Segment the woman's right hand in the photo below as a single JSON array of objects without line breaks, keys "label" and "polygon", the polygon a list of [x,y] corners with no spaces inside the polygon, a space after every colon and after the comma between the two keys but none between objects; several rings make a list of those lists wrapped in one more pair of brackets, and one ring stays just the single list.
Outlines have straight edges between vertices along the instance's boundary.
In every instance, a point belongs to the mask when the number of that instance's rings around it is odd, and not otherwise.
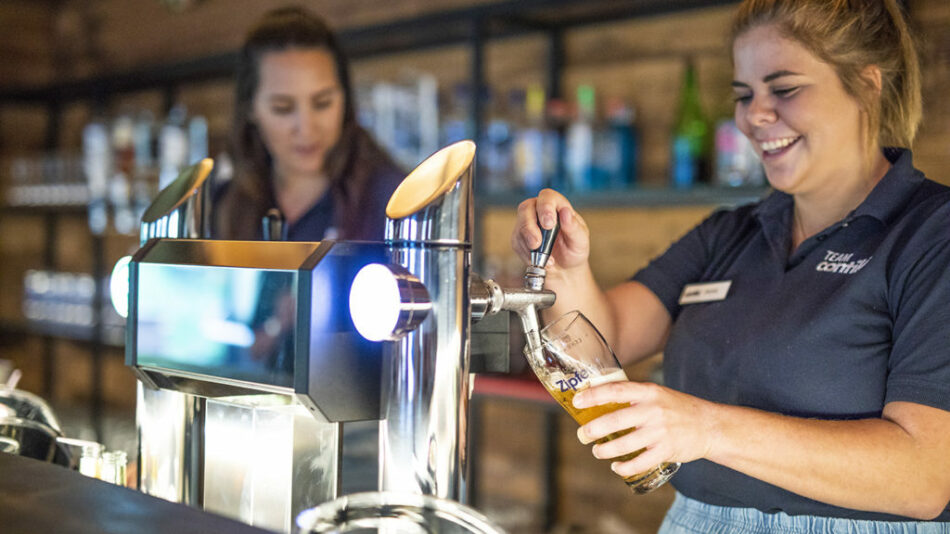
[{"label": "woman's right hand", "polygon": [[587,265],[590,247],[589,230],[585,221],[572,207],[566,197],[551,189],[544,189],[534,198],[527,199],[518,206],[517,221],[511,240],[513,250],[526,264],[530,263],[530,251],[541,246],[541,228],[550,229],[554,227],[556,221],[560,220],[560,230],[551,253],[546,269],[549,276],[567,272]]}]

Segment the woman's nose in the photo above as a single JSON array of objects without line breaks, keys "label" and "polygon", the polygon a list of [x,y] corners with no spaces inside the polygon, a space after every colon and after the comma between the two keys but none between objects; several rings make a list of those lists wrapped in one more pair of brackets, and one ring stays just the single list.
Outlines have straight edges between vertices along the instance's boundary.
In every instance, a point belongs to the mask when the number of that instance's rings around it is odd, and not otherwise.
[{"label": "woman's nose", "polygon": [[308,135],[313,134],[316,130],[316,124],[317,120],[315,112],[305,109],[304,110],[298,111],[295,122],[295,129],[298,134],[303,135]]},{"label": "woman's nose", "polygon": [[772,99],[766,96],[753,96],[747,108],[747,115],[749,123],[755,126],[769,124],[773,122],[777,119],[777,114]]}]

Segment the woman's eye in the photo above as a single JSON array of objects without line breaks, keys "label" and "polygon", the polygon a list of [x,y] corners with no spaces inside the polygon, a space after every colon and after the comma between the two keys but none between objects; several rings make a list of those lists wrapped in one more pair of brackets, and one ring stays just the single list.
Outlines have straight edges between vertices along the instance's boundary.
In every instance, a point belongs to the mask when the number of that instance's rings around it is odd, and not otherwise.
[{"label": "woman's eye", "polygon": [[271,112],[277,115],[285,115],[293,112],[293,107],[284,106],[275,106],[271,108]]},{"label": "woman's eye", "polygon": [[734,100],[736,103],[740,103],[745,104],[752,100],[752,95],[750,94],[736,94],[738,95],[734,95]]},{"label": "woman's eye", "polygon": [[773,94],[783,98],[787,98],[792,96],[797,93],[800,88],[798,85],[793,87],[785,87],[773,89]]},{"label": "woman's eye", "polygon": [[332,104],[332,100],[328,99],[318,100],[313,103],[314,109],[321,110],[329,108]]}]

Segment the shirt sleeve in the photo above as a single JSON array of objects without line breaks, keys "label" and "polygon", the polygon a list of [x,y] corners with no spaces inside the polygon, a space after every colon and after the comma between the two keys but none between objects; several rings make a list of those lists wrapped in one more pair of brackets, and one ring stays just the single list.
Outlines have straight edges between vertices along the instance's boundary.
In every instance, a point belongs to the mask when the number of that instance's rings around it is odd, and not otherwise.
[{"label": "shirt sleeve", "polygon": [[686,284],[699,281],[709,262],[712,236],[716,235],[716,229],[730,212],[718,210],[671,245],[664,253],[650,261],[648,265],[635,274],[631,279],[643,284],[657,296],[675,321],[681,308],[678,302],[683,288]]},{"label": "shirt sleeve", "polygon": [[945,238],[936,245],[931,247],[907,269],[900,273],[892,286],[893,343],[888,368],[887,388],[885,402],[904,401],[922,404],[950,411],[950,276],[950,241]]}]

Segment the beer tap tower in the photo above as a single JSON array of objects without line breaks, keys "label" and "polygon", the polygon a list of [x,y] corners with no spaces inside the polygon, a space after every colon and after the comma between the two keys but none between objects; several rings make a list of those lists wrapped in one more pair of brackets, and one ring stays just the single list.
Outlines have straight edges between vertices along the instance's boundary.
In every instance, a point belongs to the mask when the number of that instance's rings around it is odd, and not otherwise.
[{"label": "beer tap tower", "polygon": [[[384,243],[329,241],[312,243],[203,240],[193,224],[191,233],[161,233],[161,228],[180,228],[185,207],[200,194],[211,162],[185,171],[160,204],[143,224],[144,244],[130,262],[127,361],[141,381],[137,411],[140,437],[139,484],[144,491],[278,531],[289,531],[297,513],[338,496],[343,446],[341,423],[360,420],[380,420],[379,489],[467,501],[467,421],[473,369],[507,371],[507,318],[502,313],[504,328],[473,333],[473,324],[505,310],[518,313],[531,350],[539,350],[537,310],[552,305],[555,295],[542,289],[545,259],[556,234],[550,231],[528,270],[525,288],[505,289],[471,271],[475,143],[464,141],[438,151],[408,175],[389,201]],[[494,343],[505,354],[473,361],[473,354]],[[277,340],[269,353],[261,351],[262,340]]]}]

